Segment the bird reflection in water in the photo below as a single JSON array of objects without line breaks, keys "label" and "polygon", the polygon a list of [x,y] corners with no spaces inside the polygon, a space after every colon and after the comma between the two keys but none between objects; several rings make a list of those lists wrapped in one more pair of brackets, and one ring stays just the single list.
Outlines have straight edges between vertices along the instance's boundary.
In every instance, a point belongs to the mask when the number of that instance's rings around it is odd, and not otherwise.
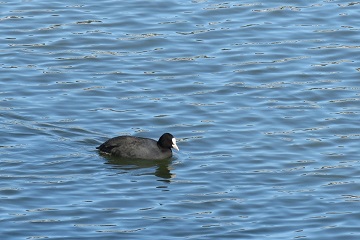
[{"label": "bird reflection in water", "polygon": [[153,160],[155,161],[145,160],[123,159],[105,156],[107,160],[106,164],[110,164],[112,169],[122,170],[121,173],[131,173],[131,171],[141,170],[145,170],[138,174],[141,175],[147,175],[152,174],[161,179],[160,181],[166,182],[170,182],[173,177],[174,179],[176,175],[170,172],[174,169],[171,164],[171,159],[161,160]]}]

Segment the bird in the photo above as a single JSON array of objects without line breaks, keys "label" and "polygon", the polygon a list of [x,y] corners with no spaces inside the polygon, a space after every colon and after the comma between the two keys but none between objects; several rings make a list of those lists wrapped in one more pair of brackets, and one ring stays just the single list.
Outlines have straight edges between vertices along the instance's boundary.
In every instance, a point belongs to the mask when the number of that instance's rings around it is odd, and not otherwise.
[{"label": "bird", "polygon": [[164,133],[159,139],[158,141],[148,138],[139,137],[131,136],[120,136],[112,138],[108,140],[99,146],[97,148],[101,153],[120,158],[129,159],[160,160],[167,159],[172,157],[172,152],[171,147],[179,151],[179,149],[176,143],[176,140],[172,134],[168,133]]}]

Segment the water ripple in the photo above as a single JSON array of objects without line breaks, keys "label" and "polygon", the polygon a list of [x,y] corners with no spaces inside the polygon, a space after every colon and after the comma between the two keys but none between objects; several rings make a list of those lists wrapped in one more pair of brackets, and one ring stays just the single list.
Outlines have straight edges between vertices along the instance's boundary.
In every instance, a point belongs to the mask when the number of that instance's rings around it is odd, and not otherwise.
[{"label": "water ripple", "polygon": [[[51,3],[36,1],[16,3],[2,2],[0,55],[2,59],[0,91],[1,151],[0,169],[2,210],[0,214],[1,238],[106,239],[147,239],[161,231],[163,238],[213,239],[299,239],[303,238],[326,239],[358,239],[359,168],[358,139],[359,92],[358,81],[359,46],[356,41],[359,30],[357,21],[358,3],[329,1],[312,3],[302,2],[294,3],[260,2],[252,3],[197,1],[146,2],[142,1],[122,2],[106,1],[80,4],[76,1]],[[117,135],[132,135],[157,139],[162,132],[171,132],[176,136],[181,150],[170,161],[150,162],[127,162],[100,156],[94,148],[107,139]]]}]

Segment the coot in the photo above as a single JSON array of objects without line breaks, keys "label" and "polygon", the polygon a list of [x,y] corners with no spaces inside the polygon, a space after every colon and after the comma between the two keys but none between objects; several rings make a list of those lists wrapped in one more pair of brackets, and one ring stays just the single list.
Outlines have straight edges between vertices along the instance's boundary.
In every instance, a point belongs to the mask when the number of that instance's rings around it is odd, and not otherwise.
[{"label": "coot", "polygon": [[127,159],[137,159],[158,160],[170,158],[172,156],[172,152],[171,147],[179,151],[176,140],[171,133],[165,133],[159,138],[158,142],[152,139],[139,137],[129,136],[120,136],[109,139],[98,147],[99,151],[106,154],[110,154],[112,156]]}]

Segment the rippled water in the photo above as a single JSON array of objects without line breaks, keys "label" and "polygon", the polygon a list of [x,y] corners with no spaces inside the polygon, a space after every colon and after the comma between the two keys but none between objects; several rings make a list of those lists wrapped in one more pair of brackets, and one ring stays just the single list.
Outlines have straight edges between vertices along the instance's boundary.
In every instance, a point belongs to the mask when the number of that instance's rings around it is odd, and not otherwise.
[{"label": "rippled water", "polygon": [[[0,1],[0,115],[1,119],[0,166],[0,239],[154,239],[184,238],[189,239],[360,239],[359,220],[360,133],[359,128],[360,101],[359,74],[360,70],[359,19],[360,3],[348,1],[300,1],[286,4],[280,1],[247,2],[241,1],[222,2],[201,0],[193,1],[69,1],[55,2],[33,1]],[[163,132],[171,132],[178,140],[179,150],[171,160],[152,162],[127,162],[104,158],[94,148],[110,137],[125,134],[157,139]]]}]

